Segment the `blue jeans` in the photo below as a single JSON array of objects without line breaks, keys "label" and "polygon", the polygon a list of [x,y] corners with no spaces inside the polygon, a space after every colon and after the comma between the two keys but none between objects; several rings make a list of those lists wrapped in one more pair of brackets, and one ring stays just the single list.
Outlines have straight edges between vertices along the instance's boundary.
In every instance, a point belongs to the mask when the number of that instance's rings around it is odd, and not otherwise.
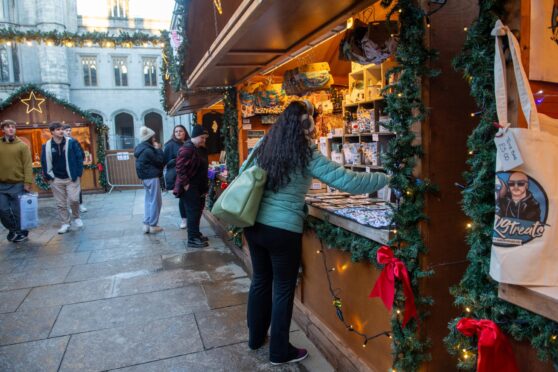
[{"label": "blue jeans", "polygon": [[264,343],[268,328],[271,324],[270,341],[270,361],[275,362],[286,362],[289,358],[289,336],[293,307],[294,295],[301,258],[302,240],[302,234],[257,223],[252,227],[243,230],[249,246],[253,271],[252,281],[249,293],[247,316],[247,322],[249,330],[249,347],[253,349],[258,348]]},{"label": "blue jeans", "polygon": [[143,223],[152,226],[157,226],[159,218],[162,205],[162,196],[159,178],[153,178],[149,179],[144,179],[142,182],[144,186],[145,191],[144,208],[144,218]]}]

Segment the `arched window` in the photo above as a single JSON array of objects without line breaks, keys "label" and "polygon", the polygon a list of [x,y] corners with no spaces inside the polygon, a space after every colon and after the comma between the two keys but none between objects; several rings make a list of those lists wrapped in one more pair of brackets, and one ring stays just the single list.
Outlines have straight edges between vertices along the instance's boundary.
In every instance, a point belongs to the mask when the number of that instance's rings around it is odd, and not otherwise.
[{"label": "arched window", "polygon": [[119,149],[129,149],[134,147],[136,143],[134,135],[134,122],[133,118],[130,114],[126,113],[120,113],[115,116],[115,137],[116,147]]},{"label": "arched window", "polygon": [[161,142],[159,143],[164,143],[163,132],[163,124],[161,115],[157,113],[153,112],[152,112],[145,115],[144,120],[145,126],[146,126],[151,129],[156,133],[157,139]]}]

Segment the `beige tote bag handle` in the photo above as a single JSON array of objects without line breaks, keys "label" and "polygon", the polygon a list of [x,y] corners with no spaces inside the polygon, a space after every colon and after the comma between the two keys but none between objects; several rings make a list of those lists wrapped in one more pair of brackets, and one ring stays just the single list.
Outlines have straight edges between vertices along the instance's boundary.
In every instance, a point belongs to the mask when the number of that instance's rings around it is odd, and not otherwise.
[{"label": "beige tote bag handle", "polygon": [[494,77],[496,106],[498,119],[499,124],[506,129],[509,125],[507,106],[508,100],[506,80],[506,64],[502,44],[502,37],[507,36],[509,44],[510,53],[512,57],[515,77],[521,105],[526,120],[531,130],[540,131],[540,127],[538,115],[534,99],[530,87],[529,82],[520,60],[519,53],[520,47],[518,41],[508,27],[503,25],[501,21],[497,20],[491,34],[495,37]]}]

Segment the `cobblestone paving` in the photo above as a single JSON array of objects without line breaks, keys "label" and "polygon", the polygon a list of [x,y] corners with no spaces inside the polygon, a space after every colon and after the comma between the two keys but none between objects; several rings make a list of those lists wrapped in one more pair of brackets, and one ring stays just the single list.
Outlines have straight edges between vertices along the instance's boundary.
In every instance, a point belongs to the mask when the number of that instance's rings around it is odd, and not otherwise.
[{"label": "cobblestone paving", "polygon": [[84,198],[89,211],[83,214],[84,228],[60,236],[54,201],[48,198],[39,200],[41,227],[31,231],[29,242],[15,244],[5,241],[6,230],[0,229],[0,370],[21,372],[42,371],[99,371],[120,369],[130,371],[332,371],[330,366],[294,323],[290,339],[295,344],[309,349],[311,356],[302,363],[278,367],[269,365],[267,346],[255,352],[248,349],[245,321],[246,303],[250,280],[240,262],[216,235],[206,221],[202,220],[202,231],[210,240],[210,246],[203,249],[188,249],[185,244],[186,232],[180,229],[176,199],[170,195],[165,195],[160,224],[166,230],[156,235],[142,234],[143,191],[116,191],[111,194],[88,195]]}]

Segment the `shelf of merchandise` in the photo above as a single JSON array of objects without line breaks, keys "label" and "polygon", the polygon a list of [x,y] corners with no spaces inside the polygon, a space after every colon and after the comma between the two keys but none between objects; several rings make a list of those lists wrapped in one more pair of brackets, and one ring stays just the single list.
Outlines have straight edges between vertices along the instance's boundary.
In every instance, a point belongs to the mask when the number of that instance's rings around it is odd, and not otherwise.
[{"label": "shelf of merchandise", "polygon": [[376,135],[381,136],[395,136],[395,133],[391,132],[365,132],[361,133],[350,134],[338,135],[333,135],[327,138],[330,139],[340,139],[349,138],[364,137],[368,137]]},{"label": "shelf of merchandise", "polygon": [[383,170],[385,169],[381,166],[367,165],[345,164],[344,163],[344,167],[358,169],[362,169],[379,170]]},{"label": "shelf of merchandise", "polygon": [[360,224],[356,222],[321,209],[307,204],[309,215],[319,219],[327,221],[332,224],[343,228],[349,231],[365,237],[381,244],[386,244],[390,239],[390,231],[386,229],[378,229]]}]

